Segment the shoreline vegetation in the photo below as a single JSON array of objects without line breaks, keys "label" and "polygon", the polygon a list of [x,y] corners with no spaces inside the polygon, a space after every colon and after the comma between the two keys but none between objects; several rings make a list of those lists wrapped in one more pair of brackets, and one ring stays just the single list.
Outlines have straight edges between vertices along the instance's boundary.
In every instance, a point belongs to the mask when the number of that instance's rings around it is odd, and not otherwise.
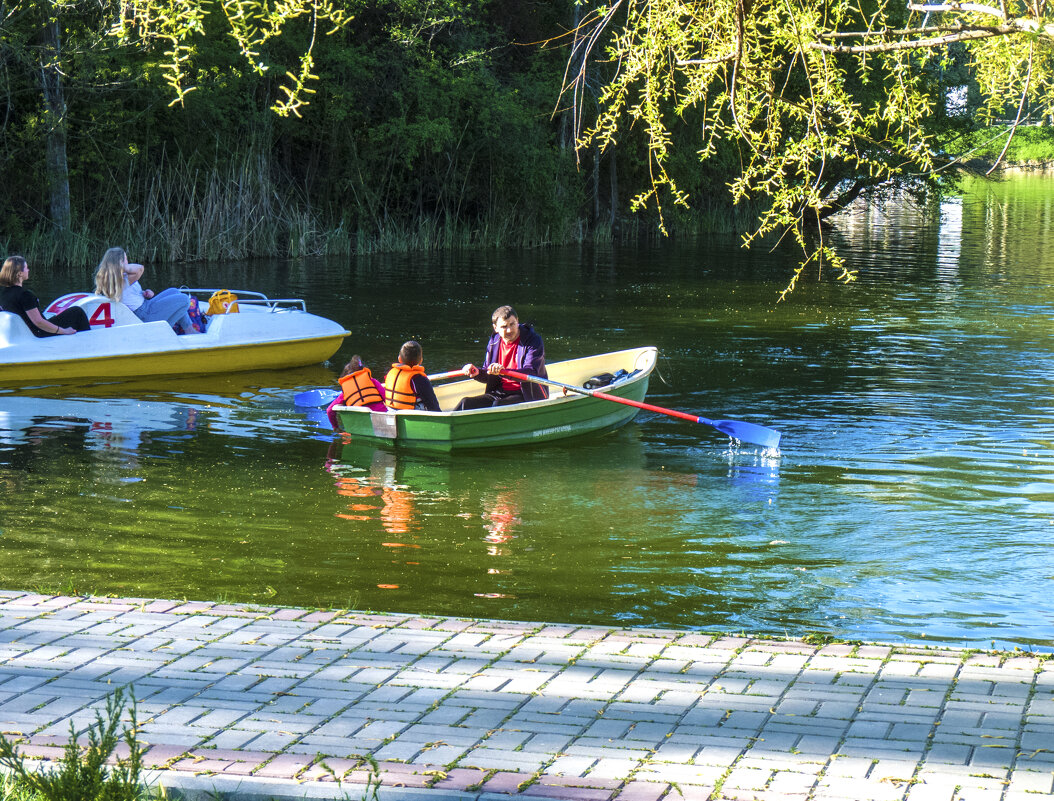
[{"label": "shoreline vegetation", "polygon": [[[290,183],[274,179],[267,158],[259,153],[245,153],[208,173],[207,166],[179,156],[161,171],[144,170],[130,179],[130,192],[141,199],[135,206],[122,209],[119,219],[102,235],[85,224],[58,234],[44,223],[18,237],[0,236],[6,252],[29,252],[42,267],[63,264],[91,266],[109,242],[120,241],[151,263],[221,262],[279,255],[291,258],[367,255],[385,253],[501,248],[524,249],[553,246],[651,240],[663,237],[651,215],[632,216],[616,222],[567,216],[557,226],[517,211],[496,207],[486,210],[475,221],[424,214],[400,218],[382,213],[367,226],[348,222],[368,216],[360,205],[345,219],[329,224],[303,195],[290,190]],[[730,206],[722,195],[711,195],[675,215],[669,227],[672,237],[712,232],[729,233],[746,230],[756,219],[755,209]],[[1054,128],[1019,128],[1006,155],[989,177],[1018,172],[1041,172],[1054,169]],[[985,128],[964,139],[960,153],[973,172],[984,175],[995,163],[1006,139]]]},{"label": "shoreline vegetation", "polygon": [[1054,127],[1030,125],[1019,126],[1014,132],[1008,147],[1006,141],[1010,133],[1010,126],[1003,125],[978,129],[963,136],[950,150],[950,154],[959,158],[974,172],[984,175],[991,171],[991,176],[997,176],[1001,173],[1028,172],[1039,172],[1054,169]]},{"label": "shoreline vegetation", "polygon": [[[653,214],[645,213],[622,216],[599,209],[592,217],[576,205],[565,209],[524,210],[520,201],[510,204],[494,199],[484,205],[459,196],[451,205],[475,209],[470,216],[463,213],[430,213],[419,207],[407,215],[402,200],[389,206],[364,203],[361,192],[353,192],[337,218],[320,208],[259,150],[235,153],[208,165],[198,154],[166,160],[159,170],[142,163],[129,173],[127,197],[137,201],[122,203],[113,219],[94,224],[83,222],[62,232],[43,222],[15,237],[0,229],[0,240],[6,252],[27,252],[39,266],[67,265],[94,267],[100,253],[116,241],[149,263],[225,262],[274,257],[296,258],[475,249],[515,249],[655,240],[664,237]],[[745,202],[733,208],[720,187],[716,193],[693,199],[692,207],[668,212],[667,227],[674,236],[746,230],[757,219],[757,207]],[[571,196],[582,189],[565,176],[549,189]]]},{"label": "shoreline vegetation", "polygon": [[[551,37],[578,25],[582,11],[576,3],[512,3],[500,0],[444,10],[425,0],[357,7],[353,24],[318,35],[304,19],[259,47],[260,73],[246,68],[237,42],[223,32],[224,14],[206,15],[188,67],[187,84],[175,102],[165,76],[166,54],[144,42],[114,46],[99,34],[111,22],[95,6],[64,9],[51,19],[41,44],[42,20],[28,11],[5,20],[6,81],[0,83],[0,155],[5,185],[19,188],[0,198],[0,242],[7,253],[25,253],[37,266],[93,267],[104,250],[117,244],[152,264],[489,248],[527,248],[649,239],[661,236],[655,210],[631,213],[635,193],[649,184],[649,160],[644,136],[633,132],[606,148],[577,149],[575,106],[561,92],[570,46]],[[668,209],[674,231],[746,230],[755,218],[749,207],[730,207],[727,183],[740,164],[731,147],[720,166],[700,169],[690,127],[677,137],[691,209]],[[295,63],[311,49],[310,103],[289,117],[272,111],[287,89],[275,65]],[[606,79],[605,67],[589,67],[594,94]]]},{"label": "shoreline vegetation", "polygon": [[[4,81],[0,82],[0,162],[8,192],[0,198],[0,242],[7,253],[23,253],[40,266],[92,267],[105,249],[118,244],[153,264],[489,248],[525,248],[645,240],[710,232],[749,233],[781,203],[794,213],[796,190],[783,196],[767,183],[752,188],[733,206],[730,188],[742,176],[751,146],[731,135],[707,140],[706,110],[679,108],[667,124],[657,119],[588,136],[590,128],[605,125],[605,96],[620,68],[600,58],[579,51],[581,40],[559,34],[589,27],[579,2],[527,3],[498,0],[452,6],[421,0],[364,5],[320,37],[311,21],[292,15],[281,36],[265,36],[245,64],[246,42],[230,35],[225,14],[206,13],[195,36],[173,63],[155,38],[113,40],[102,34],[114,24],[103,4],[19,7],[3,21]],[[952,154],[977,163],[1054,164],[1054,141],[1049,127],[1020,126],[1004,155],[1007,124],[965,131],[970,119],[934,111],[924,126]],[[875,185],[847,161],[825,179],[832,215]],[[892,180],[902,185],[948,185],[952,176],[900,174],[891,164]],[[299,80],[310,103],[293,102],[287,77]],[[667,132],[657,142],[646,129],[652,122]],[[299,79],[277,65],[304,66]]]}]

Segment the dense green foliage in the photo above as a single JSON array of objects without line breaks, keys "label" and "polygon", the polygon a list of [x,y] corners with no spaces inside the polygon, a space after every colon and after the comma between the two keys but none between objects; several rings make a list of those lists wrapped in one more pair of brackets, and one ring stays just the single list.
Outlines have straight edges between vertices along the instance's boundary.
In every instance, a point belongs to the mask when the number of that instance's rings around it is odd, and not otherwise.
[{"label": "dense green foliage", "polygon": [[[942,99],[949,88],[968,85],[985,120],[1044,103],[1051,81],[1046,29],[1023,17],[994,27],[983,20],[937,28],[956,41],[915,47],[934,30],[913,4],[835,4],[675,0],[378,0],[0,0],[0,149],[7,191],[0,202],[0,242],[41,264],[61,260],[91,265],[106,246],[121,244],[142,260],[194,260],[490,245],[528,246],[710,224],[747,231],[746,242],[770,234],[799,244],[806,264],[841,266],[837,254],[823,245],[821,222],[858,198],[878,192],[931,189],[954,173],[942,160],[952,138],[972,128],[970,118],[946,114]],[[999,38],[975,42],[970,37],[1004,29]],[[1023,101],[1007,108],[1009,92],[1021,90]]]},{"label": "dense green foliage", "polygon": [[[64,258],[91,264],[107,245],[122,244],[142,259],[197,259],[485,244],[526,245],[582,239],[611,220],[590,202],[594,175],[577,167],[563,114],[554,113],[566,53],[543,43],[571,23],[573,3],[536,0],[387,0],[356,7],[352,21],[325,34],[306,17],[290,20],[281,34],[258,45],[261,63],[293,66],[311,48],[310,104],[296,109],[302,117],[274,115],[272,108],[288,95],[288,78],[275,68],[259,74],[248,66],[221,13],[207,14],[182,69],[183,93],[175,95],[163,43],[115,38],[100,3],[16,4],[2,25],[0,100],[4,130],[0,145],[6,191],[0,203],[0,241],[40,262]],[[47,153],[58,132],[62,134],[68,166],[69,225],[60,225],[51,211],[55,187]],[[64,116],[48,115],[41,65],[51,57],[62,78]],[[48,9],[56,32],[52,52],[41,30],[50,30]]]}]

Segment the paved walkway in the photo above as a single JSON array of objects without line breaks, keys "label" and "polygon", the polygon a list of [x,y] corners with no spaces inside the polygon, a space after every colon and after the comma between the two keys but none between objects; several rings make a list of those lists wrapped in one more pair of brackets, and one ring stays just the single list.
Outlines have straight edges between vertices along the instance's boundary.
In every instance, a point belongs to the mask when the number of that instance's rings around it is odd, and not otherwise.
[{"label": "paved walkway", "polygon": [[1054,662],[1038,656],[885,645],[811,644],[663,630],[623,629],[144,600],[58,597],[0,591],[0,731],[28,738],[27,753],[49,759],[59,755],[71,722],[86,725],[114,687],[133,684],[152,779],[194,798],[214,790],[241,798],[364,798],[371,775],[380,777],[379,799],[508,799],[534,797],[589,801],[653,801],[683,799],[871,799],[1033,801],[1054,798]]}]

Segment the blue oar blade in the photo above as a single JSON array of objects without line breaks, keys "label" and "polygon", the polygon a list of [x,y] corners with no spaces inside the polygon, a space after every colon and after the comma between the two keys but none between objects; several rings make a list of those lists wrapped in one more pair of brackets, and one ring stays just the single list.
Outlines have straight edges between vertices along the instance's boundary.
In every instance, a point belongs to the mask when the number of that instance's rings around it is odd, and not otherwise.
[{"label": "blue oar blade", "polygon": [[325,389],[314,389],[299,393],[294,396],[294,403],[298,406],[311,407],[326,406],[337,397],[339,393],[337,390]]},{"label": "blue oar blade", "polygon": [[316,426],[327,430],[332,431],[333,427],[325,410],[317,409],[309,409],[305,414],[305,418]]},{"label": "blue oar blade", "polygon": [[754,444],[766,449],[778,449],[781,437],[781,433],[770,428],[742,421],[722,420],[711,420],[700,417],[699,421],[713,427],[739,441]]}]

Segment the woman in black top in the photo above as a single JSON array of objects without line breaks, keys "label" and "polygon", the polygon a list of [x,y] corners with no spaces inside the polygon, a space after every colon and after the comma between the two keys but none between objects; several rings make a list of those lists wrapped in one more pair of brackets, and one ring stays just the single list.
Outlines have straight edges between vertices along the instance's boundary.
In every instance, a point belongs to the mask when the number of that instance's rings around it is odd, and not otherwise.
[{"label": "woman in black top", "polygon": [[24,320],[32,333],[38,337],[48,337],[62,334],[67,335],[90,330],[90,324],[83,309],[75,306],[69,308],[49,318],[45,318],[41,313],[38,300],[34,294],[22,286],[29,274],[29,266],[22,256],[12,256],[7,258],[0,270],[0,309],[17,314]]}]

